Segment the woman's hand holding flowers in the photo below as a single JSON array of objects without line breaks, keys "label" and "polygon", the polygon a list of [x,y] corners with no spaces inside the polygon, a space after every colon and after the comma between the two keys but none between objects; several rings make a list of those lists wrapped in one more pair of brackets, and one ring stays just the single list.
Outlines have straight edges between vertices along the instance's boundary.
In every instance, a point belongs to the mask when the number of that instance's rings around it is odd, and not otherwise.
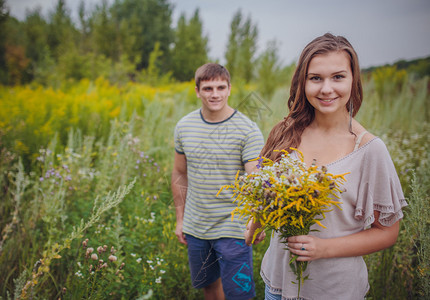
[{"label": "woman's hand holding flowers", "polygon": [[311,261],[319,259],[324,258],[325,247],[327,240],[319,238],[314,236],[308,235],[301,235],[299,236],[292,236],[287,239],[287,246],[290,252],[295,255],[298,256],[296,260],[299,261]]}]

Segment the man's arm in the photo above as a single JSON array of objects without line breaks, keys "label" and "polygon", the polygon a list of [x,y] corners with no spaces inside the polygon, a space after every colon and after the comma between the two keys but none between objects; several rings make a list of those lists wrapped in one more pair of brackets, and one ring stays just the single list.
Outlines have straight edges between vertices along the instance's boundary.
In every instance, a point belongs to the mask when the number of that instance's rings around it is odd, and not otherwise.
[{"label": "man's arm", "polygon": [[186,156],[183,154],[179,154],[175,151],[175,155],[173,168],[171,182],[172,191],[176,212],[176,229],[175,233],[178,238],[179,242],[186,245],[187,243],[184,235],[182,231],[185,205],[188,184],[187,173],[187,165]]},{"label": "man's arm", "polygon": [[256,167],[258,163],[258,161],[254,160],[256,161],[250,161],[246,162],[244,166],[245,170],[245,171],[247,174],[251,174],[252,172],[257,170],[257,167]]}]

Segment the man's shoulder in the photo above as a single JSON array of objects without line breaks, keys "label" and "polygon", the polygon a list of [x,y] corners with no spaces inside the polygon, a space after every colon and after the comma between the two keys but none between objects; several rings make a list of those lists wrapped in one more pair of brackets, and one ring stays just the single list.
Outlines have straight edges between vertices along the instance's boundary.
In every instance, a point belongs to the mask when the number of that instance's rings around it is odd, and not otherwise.
[{"label": "man's shoulder", "polygon": [[237,110],[233,121],[244,126],[250,130],[252,131],[255,130],[260,131],[258,125],[247,116],[241,112]]},{"label": "man's shoulder", "polygon": [[241,111],[237,110],[235,116],[236,118],[241,120],[245,122],[247,122],[251,124],[255,124],[255,122],[253,121],[247,116],[243,113]]},{"label": "man's shoulder", "polygon": [[200,113],[200,109],[197,109],[189,113],[183,117],[177,122],[177,126],[180,126],[188,123],[192,123],[199,122],[201,119]]}]

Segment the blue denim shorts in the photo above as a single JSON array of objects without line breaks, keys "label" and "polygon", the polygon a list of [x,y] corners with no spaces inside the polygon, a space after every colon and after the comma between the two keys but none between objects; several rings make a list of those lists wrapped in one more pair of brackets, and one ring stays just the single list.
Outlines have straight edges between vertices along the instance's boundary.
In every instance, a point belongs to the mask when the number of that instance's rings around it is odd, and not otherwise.
[{"label": "blue denim shorts", "polygon": [[196,288],[203,288],[214,282],[221,277],[224,292],[226,299],[249,299],[255,297],[255,286],[253,277],[252,262],[252,247],[247,246],[243,239],[227,238],[223,238],[212,240],[205,240],[186,234],[186,238],[188,245],[188,253],[192,284]]}]

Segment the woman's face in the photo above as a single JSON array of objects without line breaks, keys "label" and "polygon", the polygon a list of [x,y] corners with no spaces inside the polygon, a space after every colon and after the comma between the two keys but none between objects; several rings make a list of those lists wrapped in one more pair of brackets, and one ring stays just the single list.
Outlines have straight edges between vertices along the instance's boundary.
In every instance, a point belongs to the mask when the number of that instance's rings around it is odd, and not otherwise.
[{"label": "woman's face", "polygon": [[340,113],[347,113],[346,105],[350,98],[352,87],[353,77],[350,65],[350,60],[348,54],[344,51],[334,51],[326,54],[319,54],[312,58],[309,65],[305,83],[305,95],[310,104],[314,107],[316,117],[318,114],[329,115]]}]

